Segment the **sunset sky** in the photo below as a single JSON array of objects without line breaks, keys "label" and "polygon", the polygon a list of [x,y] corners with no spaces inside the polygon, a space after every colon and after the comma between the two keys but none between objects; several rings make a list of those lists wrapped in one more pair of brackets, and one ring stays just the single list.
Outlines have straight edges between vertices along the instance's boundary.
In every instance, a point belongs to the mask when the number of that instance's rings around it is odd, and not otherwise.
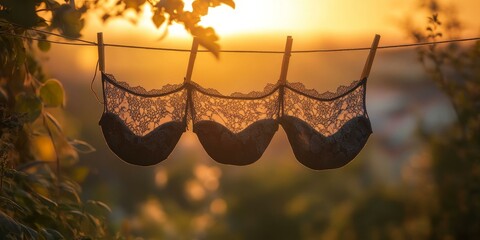
[{"label": "sunset sky", "polygon": [[[419,12],[417,8],[420,4],[418,0],[366,0],[362,1],[348,0],[341,1],[327,0],[264,0],[260,1],[254,0],[237,0],[235,10],[225,5],[210,10],[209,14],[202,20],[202,25],[214,27],[220,36],[228,39],[234,36],[255,35],[260,34],[264,37],[268,35],[323,36],[335,37],[337,35],[343,38],[350,36],[360,36],[377,33],[388,36],[396,37],[403,36],[402,26],[405,21],[410,18],[417,22],[426,19]],[[454,2],[462,22],[466,23],[465,30],[469,33],[476,33],[479,29],[476,19],[477,10],[480,9],[480,2],[472,0],[462,0]],[[136,29],[147,32],[145,34],[159,35],[162,31],[156,30],[150,20],[151,13],[147,10]],[[120,31],[124,28],[130,28],[131,24],[124,20],[115,20],[102,27],[108,29],[115,28]],[[182,26],[174,26],[170,28],[170,37],[183,37],[187,36]],[[187,11],[193,0],[185,0]],[[92,27],[99,28],[95,22]],[[443,0],[439,2],[452,2]]]},{"label": "sunset sky", "polygon": [[[290,33],[295,34],[299,33],[314,34],[353,34],[351,35],[379,32],[386,34],[399,33],[397,25],[405,20],[405,14],[411,12],[420,1],[416,0],[366,0],[362,1],[348,0],[339,1],[329,0],[266,0],[262,1],[250,0],[236,0],[237,8],[233,10],[226,7],[220,7],[212,11],[204,20],[205,24],[213,26],[217,29],[219,33],[225,35],[257,32],[264,33]],[[455,1],[462,14],[461,18],[475,24],[474,19],[480,8],[480,2],[472,0]],[[412,13],[410,17],[418,17]]]},{"label": "sunset sky", "polygon": [[[343,1],[325,0],[236,0],[236,10],[223,5],[211,11],[202,21],[202,25],[214,27],[220,37],[221,49],[262,50],[283,50],[286,36],[290,34],[294,38],[293,50],[359,47],[369,46],[375,33],[382,35],[380,45],[395,44],[411,42],[405,29],[405,22],[410,18],[420,29],[425,28],[427,13],[418,10],[418,0],[347,0]],[[260,55],[222,54],[219,61],[210,54],[203,53],[197,57],[193,79],[200,83],[221,89],[229,85],[231,89],[224,88],[225,92],[259,90],[267,83],[275,82],[278,77],[282,55]],[[112,48],[106,48],[107,72],[115,73],[121,80],[128,79],[134,84],[140,84],[146,88],[158,87],[166,83],[181,82],[185,74],[188,53],[178,53]],[[192,37],[179,25],[170,26],[167,37],[160,39],[165,29],[156,29],[150,19],[152,14],[145,8],[145,13],[136,25],[124,19],[111,20],[104,24],[100,22],[100,15],[94,12],[88,16],[82,38],[95,41],[97,32],[103,32],[105,42],[122,44],[161,47],[190,48]],[[338,79],[344,79],[347,83],[359,75],[367,53],[362,51],[353,53],[319,54],[297,54],[292,57],[289,78],[296,81],[313,82],[319,83],[317,79],[334,76]],[[80,71],[92,73],[97,59],[97,51],[95,47],[79,48],[64,46],[54,46],[51,53],[48,63],[54,71],[60,71],[53,66],[67,63]],[[476,10],[480,9],[480,1],[463,0],[454,2],[464,26],[463,36],[476,36],[480,31],[480,27],[476,18]],[[323,82],[327,89],[333,89],[339,84],[337,79],[329,83]],[[339,66],[348,67],[349,71],[340,71]],[[66,51],[71,53],[67,59],[62,55]],[[375,63],[374,68],[383,62],[381,58]],[[191,1],[185,1],[189,7]]]}]

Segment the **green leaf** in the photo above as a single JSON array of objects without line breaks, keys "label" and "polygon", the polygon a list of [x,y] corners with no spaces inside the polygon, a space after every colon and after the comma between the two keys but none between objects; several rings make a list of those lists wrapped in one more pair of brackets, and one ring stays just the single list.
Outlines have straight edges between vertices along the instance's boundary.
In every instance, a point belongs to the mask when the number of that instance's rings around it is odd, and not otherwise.
[{"label": "green leaf", "polygon": [[156,27],[159,28],[160,28],[165,21],[166,19],[163,12],[161,11],[156,11],[152,17],[152,20]]},{"label": "green leaf", "polygon": [[75,139],[68,142],[72,145],[76,151],[83,153],[90,153],[96,151],[96,150],[93,146],[88,143],[87,142]]},{"label": "green leaf", "polygon": [[77,219],[82,220],[87,217],[86,214],[85,214],[82,212],[78,210],[72,210],[67,213],[69,213],[75,218],[79,218]]},{"label": "green leaf", "polygon": [[65,239],[65,237],[59,232],[53,229],[46,229],[42,228],[40,231],[41,236],[45,239],[48,240],[54,240]]},{"label": "green leaf", "polygon": [[77,181],[79,182],[83,182],[88,175],[89,171],[90,170],[86,167],[78,167],[74,169],[72,173],[72,178]]},{"label": "green leaf", "polygon": [[10,199],[0,196],[0,203],[1,209],[9,210],[24,216],[27,212],[27,210]]},{"label": "green leaf", "polygon": [[22,228],[23,235],[25,238],[26,239],[38,239],[38,233],[33,229],[25,225],[21,224],[20,225]]},{"label": "green leaf", "polygon": [[102,19],[104,22],[108,20],[111,16],[110,14],[104,14],[102,17]]},{"label": "green leaf", "polygon": [[20,67],[21,66],[17,64],[16,66],[13,66],[9,81],[9,85],[14,92],[20,92],[24,91],[25,87],[26,73],[26,71]]},{"label": "green leaf", "polygon": [[193,12],[199,14],[200,16],[204,16],[208,14],[209,7],[209,3],[204,1],[198,0],[197,0],[192,3]]},{"label": "green leaf", "polygon": [[62,85],[58,80],[54,79],[50,79],[45,82],[41,87],[39,93],[40,91],[40,96],[43,101],[44,105],[47,107],[55,107],[64,106],[65,100],[64,93],[64,89]]},{"label": "green leaf", "polygon": [[229,6],[233,9],[235,9],[235,4],[233,0],[219,0],[224,4],[225,4]]},{"label": "green leaf", "polygon": [[98,201],[88,200],[85,205],[85,209],[91,214],[98,217],[107,217],[111,212],[111,210],[109,206],[102,202]]},{"label": "green leaf", "polygon": [[165,9],[163,10],[171,16],[171,17],[176,15],[182,13],[184,8],[184,2],[181,0],[167,0],[165,1],[159,1],[155,6],[160,9]]},{"label": "green leaf", "polygon": [[51,114],[47,112],[46,113],[47,119],[54,125],[57,130],[57,131],[62,132],[63,132],[63,131],[60,124],[55,117]]},{"label": "green leaf", "polygon": [[4,0],[0,2],[2,6],[0,13],[0,18],[16,24],[16,25],[20,25],[27,28],[34,27],[38,21],[38,16],[35,9],[36,5],[36,0],[21,0],[23,1],[15,0]]},{"label": "green leaf", "polygon": [[1,230],[7,232],[8,232],[14,236],[16,235],[20,235],[21,233],[22,228],[20,224],[18,223],[12,218],[0,210],[0,218]]},{"label": "green leaf", "polygon": [[40,194],[36,193],[31,196],[33,196],[37,198],[42,204],[46,206],[50,209],[53,209],[57,207],[59,205],[56,202]]},{"label": "green leaf", "polygon": [[16,63],[19,65],[23,65],[25,63],[27,56],[25,49],[22,44],[16,44],[15,53]]},{"label": "green leaf", "polygon": [[72,187],[66,184],[61,183],[63,184],[60,185],[61,191],[62,189],[63,196],[72,201],[78,204],[79,202],[80,204],[80,198],[76,190]]},{"label": "green leaf", "polygon": [[40,39],[37,43],[38,48],[42,51],[45,52],[49,51],[51,47],[51,46],[50,42],[45,41],[41,40]]},{"label": "green leaf", "polygon": [[60,6],[60,4],[54,0],[45,0],[45,5],[46,3],[47,8],[52,9],[56,8]]},{"label": "green leaf", "polygon": [[4,88],[0,88],[0,102],[7,102],[8,100],[8,93],[6,92]]},{"label": "green leaf", "polygon": [[218,38],[213,28],[208,27],[204,28],[200,26],[196,26],[190,30],[192,34],[193,35],[198,38],[199,42],[200,45],[204,47],[209,51],[214,54],[216,58],[219,58],[220,47],[218,43],[217,44]]},{"label": "green leaf", "polygon": [[80,205],[76,204],[72,204],[68,203],[60,202],[58,208],[60,211],[65,212],[76,211],[80,211],[81,207]]},{"label": "green leaf", "polygon": [[43,108],[41,99],[33,95],[29,95],[23,92],[15,96],[16,97],[15,110],[20,113],[23,113],[27,115],[27,119],[29,122],[33,122],[35,120],[39,117],[41,113]]},{"label": "green leaf", "polygon": [[62,34],[72,38],[77,38],[81,36],[80,32],[84,25],[84,21],[82,18],[82,14],[81,10],[74,9],[71,5],[67,4],[63,4],[53,11],[51,27],[53,28],[57,28],[60,32]]},{"label": "green leaf", "polygon": [[91,226],[95,229],[100,229],[101,227],[101,223],[100,219],[95,216],[92,215],[87,213],[86,216],[89,221]]},{"label": "green leaf", "polygon": [[[38,235],[36,231],[31,228],[24,225],[20,223],[15,221],[16,220],[7,215],[2,211],[0,209],[0,229],[3,236],[4,233],[8,233],[7,237],[8,236],[12,237],[8,239],[38,239]],[[12,238],[14,237],[18,237],[16,238]]]}]

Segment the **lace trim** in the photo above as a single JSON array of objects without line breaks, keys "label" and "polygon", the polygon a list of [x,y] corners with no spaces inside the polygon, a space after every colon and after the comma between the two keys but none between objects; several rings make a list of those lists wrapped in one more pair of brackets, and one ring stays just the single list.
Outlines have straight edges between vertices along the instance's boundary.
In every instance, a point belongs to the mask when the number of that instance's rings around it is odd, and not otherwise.
[{"label": "lace trim", "polygon": [[140,86],[130,86],[127,82],[117,81],[114,76],[110,74],[104,73],[103,76],[104,76],[104,80],[122,90],[130,93],[134,95],[145,97],[158,97],[170,94],[181,90],[185,87],[183,83],[181,84],[169,84],[165,85],[160,89],[152,89],[147,91],[146,89]]},{"label": "lace trim", "polygon": [[278,114],[279,104],[279,91],[275,88],[271,93],[260,95],[259,93],[258,97],[253,97],[256,95],[248,95],[248,98],[226,97],[207,94],[196,90],[192,91],[194,115],[192,119],[194,123],[204,120],[210,120],[221,124],[228,128],[232,132],[237,133],[241,131],[257,121],[264,119],[275,119]]},{"label": "lace trim", "polygon": [[[303,83],[297,82],[292,83],[287,82],[285,86],[293,91],[321,101],[330,101],[343,96],[353,91],[366,82],[366,77],[365,79],[353,81],[350,85],[342,85],[337,88],[336,92],[332,92],[328,91],[321,93],[314,89],[307,88]],[[117,87],[132,94],[147,97],[157,97],[170,94],[182,90],[186,85],[185,83],[179,84],[166,84],[160,89],[155,89],[147,90],[140,86],[130,86],[128,83],[116,80],[114,76],[111,74],[104,73],[105,80]],[[272,84],[268,84],[265,86],[263,91],[254,91],[247,93],[235,92],[229,95],[225,95],[212,88],[205,88],[194,82],[190,82],[194,89],[206,95],[214,97],[238,99],[240,100],[245,99],[254,99],[267,97],[277,91],[280,86],[280,83]]]},{"label": "lace trim", "polygon": [[342,95],[342,94],[335,95],[333,99],[329,100],[319,100],[309,95],[299,94],[295,91],[288,88],[285,90],[284,115],[296,117],[308,123],[313,128],[325,136],[329,136],[337,132],[349,120],[358,116],[366,116],[364,108],[364,85],[362,84],[347,91]]},{"label": "lace trim", "polygon": [[278,83],[276,84],[268,84],[265,86],[263,91],[253,91],[249,93],[245,93],[235,92],[229,95],[225,95],[220,93],[220,92],[215,89],[211,88],[205,88],[198,84],[192,81],[192,85],[195,90],[203,94],[213,97],[232,99],[245,100],[250,100],[263,98],[267,97],[271,95],[278,89],[280,85]]},{"label": "lace trim", "polygon": [[308,89],[303,83],[297,82],[291,83],[287,81],[286,87],[297,93],[302,94],[308,97],[314,98],[320,101],[329,101],[337,99],[342,97],[354,91],[359,87],[366,82],[366,78],[362,79],[351,82],[351,84],[347,86],[342,85],[337,88],[336,92],[332,92],[328,91],[321,93],[314,89]]},{"label": "lace trim", "polygon": [[[103,88],[105,99],[105,110],[118,116],[129,129],[137,136],[144,136],[146,135],[164,123],[174,121],[180,122],[184,121],[185,111],[187,103],[187,91],[182,85],[172,91],[155,91],[155,95],[149,95],[145,96],[140,94],[152,93],[146,91],[142,88],[133,88],[135,90],[142,90],[145,92],[132,92],[132,88],[128,88],[121,87],[118,82],[113,82],[104,77],[105,82]],[[124,83],[124,87],[128,87],[128,84]]]}]

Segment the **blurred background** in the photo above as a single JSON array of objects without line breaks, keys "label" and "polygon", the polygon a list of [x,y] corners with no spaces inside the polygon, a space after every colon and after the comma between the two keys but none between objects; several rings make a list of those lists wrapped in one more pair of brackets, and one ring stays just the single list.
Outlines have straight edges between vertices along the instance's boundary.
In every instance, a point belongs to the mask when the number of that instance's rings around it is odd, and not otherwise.
[{"label": "blurred background", "polygon": [[[68,97],[66,108],[55,112],[67,135],[86,141],[96,148],[95,152],[81,155],[76,169],[82,169],[82,198],[99,200],[108,204],[112,210],[109,220],[114,230],[138,239],[463,239],[479,234],[479,214],[468,207],[479,205],[478,180],[479,168],[464,162],[478,161],[479,134],[474,132],[480,120],[475,107],[466,118],[472,121],[464,126],[457,113],[464,106],[448,91],[437,80],[430,57],[438,51],[450,53],[452,59],[460,53],[477,53],[476,58],[460,67],[444,60],[448,80],[478,83],[478,43],[468,42],[449,47],[440,46],[432,51],[430,47],[382,49],[377,52],[367,89],[367,108],[374,131],[361,153],[349,164],[339,169],[320,171],[310,170],[296,161],[284,131],[280,128],[262,158],[254,164],[243,167],[234,167],[215,163],[204,151],[194,133],[187,130],[167,160],[153,167],[138,167],[123,162],[108,149],[98,124],[103,108],[96,100],[89,86],[93,76],[97,59],[97,48],[53,45],[50,51],[40,55],[48,75],[62,80]],[[205,24],[216,28],[222,49],[251,50],[283,50],[286,36],[293,36],[293,50],[369,47],[375,34],[382,35],[380,46],[428,40],[429,17],[438,11],[444,38],[478,36],[480,27],[477,16],[480,2],[468,0],[454,1],[379,1],[375,0],[357,1],[272,0],[266,1],[236,0],[236,9],[217,7],[205,19]],[[215,88],[224,94],[262,90],[267,83],[275,83],[280,75],[282,54],[244,54],[222,53],[218,60],[211,53],[199,53],[195,65],[193,80],[203,86]],[[168,52],[106,47],[106,72],[113,74],[120,81],[150,89],[184,81],[189,53]],[[301,83],[320,92],[333,90],[359,78],[368,50],[353,52],[292,54],[287,80]],[[166,33],[153,27],[146,8],[145,15],[132,23],[127,19],[113,19],[103,23],[95,12],[88,12],[82,38],[95,41],[96,32],[103,32],[106,43],[190,49],[191,37],[178,25],[171,26]],[[56,159],[47,143],[42,149],[46,158]],[[101,92],[98,73],[94,89]],[[457,22],[462,24],[449,28],[447,22]]]}]

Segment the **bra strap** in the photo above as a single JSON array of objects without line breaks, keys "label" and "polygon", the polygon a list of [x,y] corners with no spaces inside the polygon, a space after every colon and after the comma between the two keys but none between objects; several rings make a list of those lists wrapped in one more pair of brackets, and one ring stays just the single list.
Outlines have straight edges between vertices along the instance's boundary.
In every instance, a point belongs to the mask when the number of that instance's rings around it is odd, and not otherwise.
[{"label": "bra strap", "polygon": [[360,79],[361,80],[365,78],[368,78],[375,56],[376,52],[380,39],[380,35],[376,34],[372,43],[372,45],[368,56],[362,73]]}]

